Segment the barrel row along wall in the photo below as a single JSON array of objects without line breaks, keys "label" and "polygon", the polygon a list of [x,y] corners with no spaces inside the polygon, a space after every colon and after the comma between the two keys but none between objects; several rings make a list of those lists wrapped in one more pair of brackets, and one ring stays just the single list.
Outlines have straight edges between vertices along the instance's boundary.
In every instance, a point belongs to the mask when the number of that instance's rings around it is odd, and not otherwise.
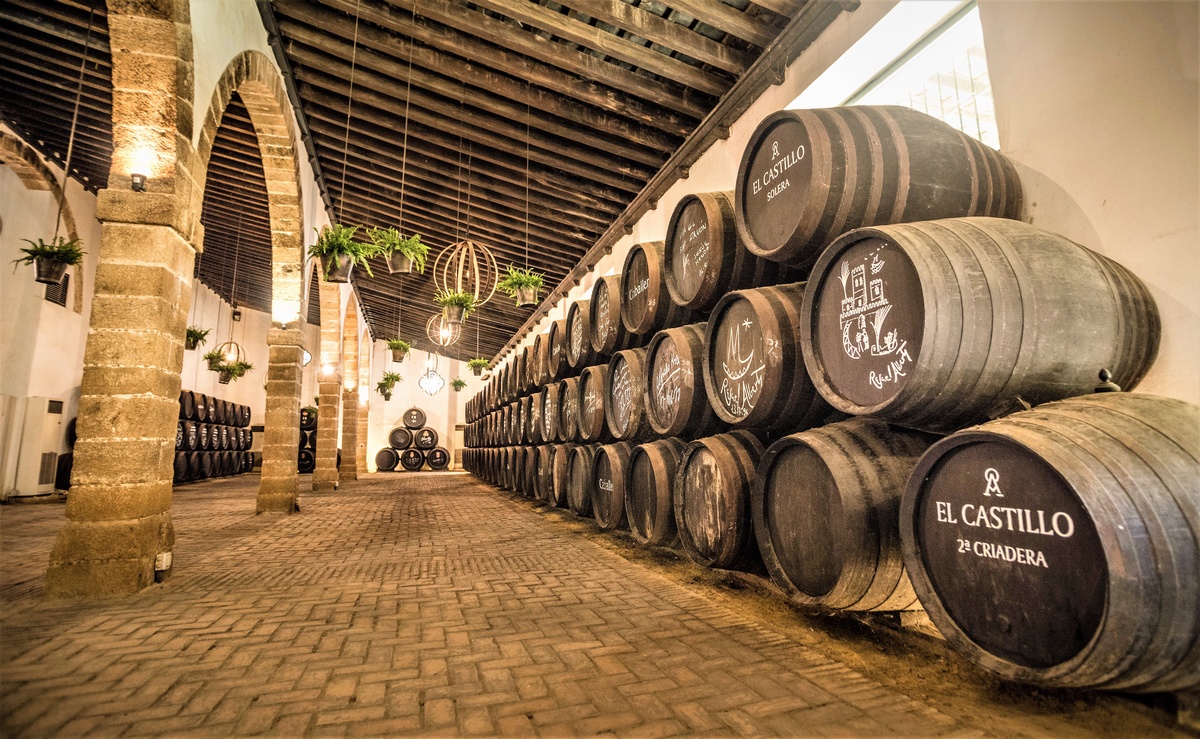
[{"label": "barrel row along wall", "polygon": [[[952,643],[998,674],[1041,684],[1175,691],[1197,686],[1195,617],[1169,627],[1155,607],[1127,606],[1142,638],[1112,639],[1098,657],[1088,650],[1094,638],[1104,644],[1103,594],[1120,587],[1137,529],[1183,508],[1177,523],[1191,535],[1163,536],[1163,556],[1176,568],[1166,579],[1148,571],[1146,587],[1167,591],[1166,602],[1196,605],[1197,520],[1194,490],[1200,446],[1177,417],[1159,437],[1189,450],[1171,462],[1189,471],[1151,500],[1132,492],[1133,520],[1107,526],[1103,492],[1087,481],[1077,488],[1021,478],[1030,460],[1004,465],[1002,448],[970,456],[943,474],[928,459],[987,419],[1008,416],[1017,427],[1055,401],[1089,412],[1100,400],[1067,398],[1139,384],[1156,357],[1161,328],[1155,300],[1130,270],[1067,239],[1020,222],[1021,182],[1002,155],[921,114],[899,108],[781,112],[763,121],[741,161],[736,190],[684,197],[671,217],[665,241],[634,244],[619,276],[603,277],[467,404],[466,468],[499,486],[594,519],[603,531],[627,528],[643,544],[678,545],[698,565],[765,573],[795,602],[831,610],[901,611],[925,608]],[[979,487],[985,499],[1027,482],[1048,497],[1039,508],[940,500],[921,509],[924,519],[960,528],[924,550],[899,512],[924,489],[915,468],[955,480],[939,492]],[[1106,402],[1156,430],[1157,399],[1121,393]],[[1041,593],[1078,574],[1078,587],[1039,606],[1022,607],[1024,587]],[[767,174],[793,168],[798,185],[760,199]],[[855,141],[880,139],[887,168],[852,148]],[[1082,534],[1092,516],[1111,539],[1112,552]],[[1064,538],[1057,548],[1015,544],[1024,537]],[[968,608],[993,586],[991,607]],[[986,529],[984,538],[966,539],[962,526]],[[1195,417],[1195,407],[1179,403],[1170,412]],[[991,567],[1008,576],[982,577]]]},{"label": "barrel row along wall", "polygon": [[233,403],[207,394],[186,390],[180,392],[174,460],[173,483],[180,484],[249,472],[257,465],[261,466],[261,453],[251,452],[255,439],[254,431],[250,428],[251,410],[247,405]]}]

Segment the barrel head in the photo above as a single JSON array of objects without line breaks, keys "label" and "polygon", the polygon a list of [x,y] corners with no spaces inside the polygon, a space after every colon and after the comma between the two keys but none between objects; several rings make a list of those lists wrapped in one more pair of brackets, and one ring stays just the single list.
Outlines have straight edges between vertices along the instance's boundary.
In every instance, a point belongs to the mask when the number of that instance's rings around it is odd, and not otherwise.
[{"label": "barrel head", "polygon": [[621,281],[621,317],[626,330],[637,333],[642,331],[648,313],[653,311],[655,306],[650,304],[651,297],[656,297],[651,282],[650,267],[645,249],[636,247],[629,255]]},{"label": "barrel head", "polygon": [[689,377],[693,372],[690,362],[685,364],[681,359],[673,338],[668,333],[657,338],[648,351],[647,364],[647,412],[655,429],[660,432],[673,426],[680,410],[680,406],[686,378],[689,392],[695,377]]},{"label": "barrel head", "polygon": [[825,462],[809,447],[797,444],[787,447],[775,456],[763,488],[763,512],[775,559],[789,582],[807,596],[815,598],[828,594],[839,582],[846,560],[845,516],[837,486]]},{"label": "barrel head", "polygon": [[722,473],[716,457],[707,447],[695,446],[686,458],[679,472],[676,507],[678,525],[681,532],[686,532],[687,548],[699,556],[702,564],[718,560],[722,555],[722,533],[729,528],[736,515],[737,504],[723,493],[728,489],[722,479]]},{"label": "barrel head", "polygon": [[1090,514],[1064,479],[1042,458],[1014,442],[997,438],[960,443],[943,442],[931,450],[932,467],[924,459],[916,470],[907,494],[914,497],[911,520],[916,557],[940,606],[963,633],[983,650],[1022,666],[1043,669],[1066,662],[1084,650],[1095,635],[1105,615],[1108,594],[1105,552]]},{"label": "barrel head", "polygon": [[714,230],[711,225],[704,203],[696,196],[685,196],[676,211],[666,238],[666,263],[668,287],[674,300],[683,305],[690,304],[711,277],[708,261]]},{"label": "barrel head", "polygon": [[707,368],[711,382],[710,398],[722,419],[730,423],[739,423],[750,415],[760,398],[766,381],[768,345],[754,310],[746,299],[735,299],[724,304],[710,322],[711,342],[706,356]]},{"label": "barrel head", "polygon": [[786,110],[765,119],[752,136],[742,160],[736,183],[736,216],[739,228],[752,251],[767,258],[802,245],[792,243],[799,237],[813,167],[812,148],[807,128],[798,118]]},{"label": "barrel head", "polygon": [[632,417],[637,411],[638,396],[641,392],[639,377],[623,354],[619,354],[614,358],[610,369],[609,404],[606,410],[606,417],[614,436],[621,439],[628,432]]}]

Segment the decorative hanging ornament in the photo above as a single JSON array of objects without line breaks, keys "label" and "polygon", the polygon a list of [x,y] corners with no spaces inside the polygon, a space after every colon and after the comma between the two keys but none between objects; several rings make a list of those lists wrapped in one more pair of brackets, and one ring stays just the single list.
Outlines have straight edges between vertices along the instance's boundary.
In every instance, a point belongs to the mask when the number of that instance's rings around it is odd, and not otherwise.
[{"label": "decorative hanging ornament", "polygon": [[435,261],[434,270],[435,286],[440,290],[453,293],[467,293],[474,297],[473,310],[487,303],[494,295],[499,275],[496,259],[488,247],[470,240],[462,240],[451,245],[441,252]]},{"label": "decorative hanging ornament", "polygon": [[456,343],[461,336],[462,326],[461,322],[455,323],[448,320],[441,313],[432,316],[427,322],[427,335],[431,341],[440,346],[447,347]]}]

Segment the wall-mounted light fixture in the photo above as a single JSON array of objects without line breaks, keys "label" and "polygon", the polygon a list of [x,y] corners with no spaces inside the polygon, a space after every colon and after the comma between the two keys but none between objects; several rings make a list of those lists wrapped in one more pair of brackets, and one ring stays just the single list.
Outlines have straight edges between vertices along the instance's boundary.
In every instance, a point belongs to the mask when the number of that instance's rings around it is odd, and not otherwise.
[{"label": "wall-mounted light fixture", "polygon": [[131,189],[135,192],[144,192],[145,190],[147,178],[145,174],[137,173],[131,173]]},{"label": "wall-mounted light fixture", "polygon": [[307,350],[303,350],[302,366],[307,366],[311,362],[312,358],[312,354]]},{"label": "wall-mounted light fixture", "polygon": [[232,313],[231,315],[232,321],[239,322],[242,320],[242,313],[238,307],[236,300],[232,304]]}]

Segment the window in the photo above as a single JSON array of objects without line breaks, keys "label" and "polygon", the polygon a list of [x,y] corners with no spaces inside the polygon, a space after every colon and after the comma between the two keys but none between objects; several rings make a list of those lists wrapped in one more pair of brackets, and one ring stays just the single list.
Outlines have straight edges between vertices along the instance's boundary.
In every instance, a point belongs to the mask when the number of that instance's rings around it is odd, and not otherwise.
[{"label": "window", "polygon": [[60,283],[56,285],[47,285],[45,292],[45,300],[52,302],[61,306],[65,307],[67,303],[67,298],[69,291],[70,273],[64,275]]}]

